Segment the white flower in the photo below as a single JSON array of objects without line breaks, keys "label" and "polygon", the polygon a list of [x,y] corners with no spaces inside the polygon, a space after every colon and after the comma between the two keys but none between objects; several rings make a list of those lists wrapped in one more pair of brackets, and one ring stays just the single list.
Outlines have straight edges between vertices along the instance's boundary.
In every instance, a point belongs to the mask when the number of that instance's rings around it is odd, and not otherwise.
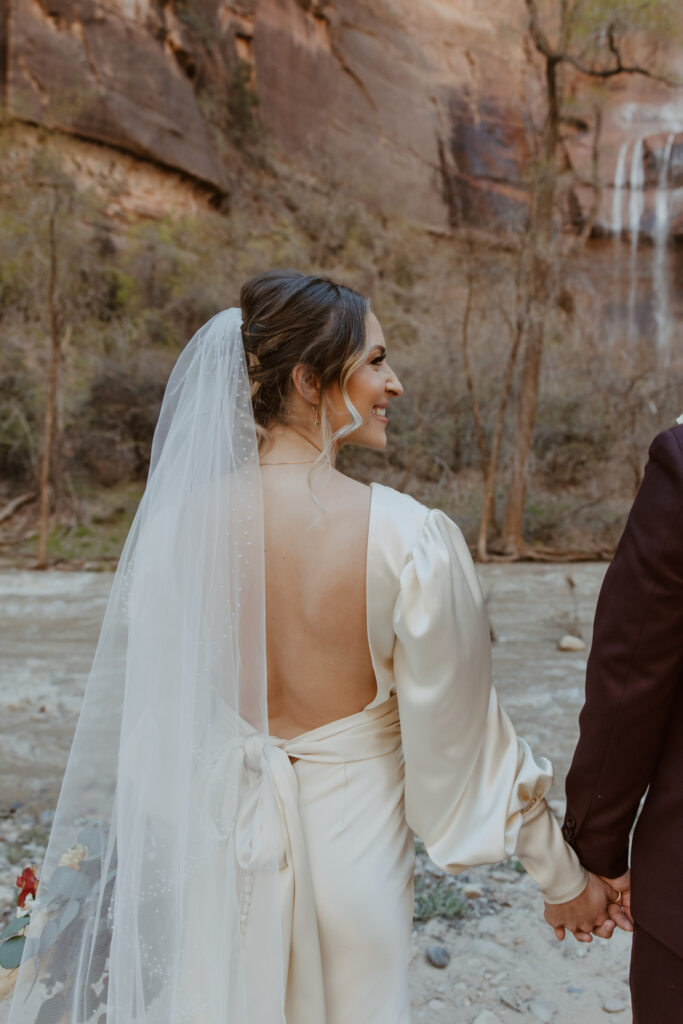
[{"label": "white flower", "polygon": [[34,908],[31,914],[30,927],[34,936],[40,934],[48,921],[48,917],[47,913],[39,903],[38,906]]},{"label": "white flower", "polygon": [[23,907],[17,907],[16,913],[16,917],[18,918],[22,917],[31,912],[34,902],[34,896],[31,894],[27,894]]},{"label": "white flower", "polygon": [[88,847],[80,843],[77,843],[62,855],[59,861],[59,867],[68,867],[76,870],[80,870],[80,862],[88,857],[89,852]]}]

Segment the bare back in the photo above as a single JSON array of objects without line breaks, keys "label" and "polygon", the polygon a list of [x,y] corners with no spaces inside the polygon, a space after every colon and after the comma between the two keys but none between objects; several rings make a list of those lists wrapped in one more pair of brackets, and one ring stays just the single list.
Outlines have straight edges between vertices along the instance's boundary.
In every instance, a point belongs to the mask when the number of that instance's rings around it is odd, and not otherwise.
[{"label": "bare back", "polygon": [[366,559],[371,489],[335,471],[322,470],[314,476],[313,488],[323,508],[322,513],[315,503],[308,482],[309,465],[263,467],[262,473],[264,501],[266,574],[266,622],[270,733],[285,739],[359,711],[376,696],[376,683],[368,644],[366,620]]}]

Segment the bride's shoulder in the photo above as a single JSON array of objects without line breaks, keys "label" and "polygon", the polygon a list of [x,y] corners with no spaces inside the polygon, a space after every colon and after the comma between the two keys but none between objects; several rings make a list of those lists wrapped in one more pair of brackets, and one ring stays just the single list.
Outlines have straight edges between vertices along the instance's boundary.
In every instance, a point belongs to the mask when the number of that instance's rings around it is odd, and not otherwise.
[{"label": "bride's shoulder", "polygon": [[476,573],[467,542],[459,526],[441,509],[428,507],[403,492],[374,483],[372,487],[372,497],[368,551],[368,564],[374,578],[380,581],[392,578],[395,582],[401,579],[404,568],[410,563],[417,565],[423,577],[438,578],[447,586],[451,586],[454,573],[462,573],[472,581],[473,590],[477,588]]},{"label": "bride's shoulder", "polygon": [[378,483],[374,483],[370,486],[372,490],[371,507],[371,535],[379,546],[392,549],[398,554],[406,554],[419,540],[431,511],[429,508],[408,494]]},{"label": "bride's shoulder", "polygon": [[431,510],[426,506],[407,493],[374,481],[370,486],[372,491],[372,500],[375,505],[382,505],[396,514],[424,519]]},{"label": "bride's shoulder", "polygon": [[448,515],[438,508],[431,508],[418,501],[410,495],[378,483],[372,483],[371,531],[381,543],[386,540],[409,550],[419,543],[442,543],[446,538],[461,537],[460,528]]}]

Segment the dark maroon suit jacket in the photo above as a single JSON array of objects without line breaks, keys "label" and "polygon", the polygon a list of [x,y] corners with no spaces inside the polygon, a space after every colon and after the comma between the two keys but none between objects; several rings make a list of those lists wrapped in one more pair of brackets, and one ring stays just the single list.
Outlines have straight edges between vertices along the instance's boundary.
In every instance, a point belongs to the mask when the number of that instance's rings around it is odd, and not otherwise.
[{"label": "dark maroon suit jacket", "polygon": [[596,611],[593,641],[587,668],[586,701],[580,716],[580,737],[566,782],[567,810],[563,831],[587,869],[611,878],[626,871],[629,861],[629,837],[644,792],[648,792],[634,832],[631,854],[633,915],[638,924],[683,958],[683,720],[683,425],[659,434],[652,443],[643,480],[613,560],[604,579]]}]

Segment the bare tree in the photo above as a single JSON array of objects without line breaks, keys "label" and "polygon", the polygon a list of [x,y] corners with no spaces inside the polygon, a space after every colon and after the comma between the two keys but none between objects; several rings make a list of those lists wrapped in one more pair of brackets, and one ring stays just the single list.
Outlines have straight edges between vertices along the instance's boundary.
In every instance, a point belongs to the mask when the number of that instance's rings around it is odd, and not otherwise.
[{"label": "bare tree", "polygon": [[83,228],[81,219],[86,208],[84,200],[77,200],[75,183],[54,154],[39,150],[7,185],[4,198],[6,245],[12,245],[13,271],[31,293],[30,318],[22,319],[22,331],[26,345],[32,347],[33,361],[43,380],[37,385],[36,424],[27,431],[35,436],[36,458],[31,467],[38,494],[37,524],[33,513],[30,526],[37,525],[38,546],[35,568],[47,568],[50,524],[55,512],[75,511],[77,502],[62,463],[62,444],[64,409],[64,354],[72,333],[71,324],[85,309],[89,298],[83,269],[92,267],[93,259],[85,240],[90,237],[90,226]]},{"label": "bare tree", "polygon": [[[566,120],[564,113],[564,78],[567,68],[587,78],[605,83],[620,75],[638,75],[671,84],[678,83],[623,55],[628,41],[638,32],[657,44],[671,29],[675,9],[665,2],[645,4],[629,0],[524,0],[527,14],[527,31],[533,46],[543,63],[545,110],[539,163],[535,170],[531,196],[530,231],[532,251],[528,266],[527,297],[528,314],[524,330],[521,374],[510,478],[502,528],[501,547],[507,553],[515,557],[524,553],[523,519],[527,482],[527,467],[532,444],[538,398],[547,311],[557,300],[557,253],[554,224],[562,174],[562,128]],[[598,106],[593,161],[593,182],[600,181],[598,164],[601,114]],[[594,202],[593,217],[598,210]]]},{"label": "bare tree", "polygon": [[493,430],[490,453],[486,466],[484,477],[484,490],[480,523],[477,542],[477,555],[480,561],[487,561],[489,557],[488,542],[489,527],[495,520],[495,487],[505,416],[514,378],[517,359],[525,325],[524,311],[518,309],[514,319],[507,318],[511,342],[507,358],[505,373]]},{"label": "bare tree", "polygon": [[[513,262],[505,261],[505,271],[495,286],[491,280],[490,265],[486,262],[486,272],[478,259],[474,240],[469,238],[464,309],[460,330],[460,348],[463,376],[472,416],[483,485],[483,498],[477,545],[477,556],[482,562],[489,559],[489,531],[497,533],[495,491],[506,414],[519,351],[526,324],[525,266],[529,255],[528,239],[524,234],[515,246]],[[470,337],[474,330],[487,327],[498,341],[501,323],[507,331],[509,340],[503,354],[504,371],[499,391],[482,402],[480,392],[490,391],[491,377],[489,364],[480,369],[480,380],[476,381],[470,353]],[[510,270],[514,276],[514,289],[510,300]],[[492,424],[489,442],[487,438],[487,424]]]},{"label": "bare tree", "polygon": [[42,446],[40,465],[39,490],[38,552],[35,569],[47,568],[47,546],[51,511],[59,499],[62,482],[61,450],[63,397],[61,388],[64,351],[71,333],[70,327],[63,326],[58,291],[59,263],[58,224],[60,209],[64,202],[64,186],[62,182],[40,181],[40,187],[48,191],[51,197],[47,215],[47,252],[48,272],[46,289],[49,350],[46,378]]},{"label": "bare tree", "polygon": [[48,247],[49,269],[47,292],[50,347],[47,376],[40,478],[40,511],[38,553],[36,569],[44,569],[47,565],[47,544],[51,501],[50,472],[53,455],[53,440],[55,429],[55,418],[62,354],[57,322],[56,282],[57,276],[57,246],[55,221],[59,199],[55,196],[48,220]]},{"label": "bare tree", "polygon": [[473,303],[474,275],[470,266],[467,277],[467,289],[464,313],[461,328],[461,348],[464,372],[467,390],[472,406],[477,443],[483,476],[487,476],[489,462],[483,426],[481,409],[474,383],[469,354],[469,329]]}]

